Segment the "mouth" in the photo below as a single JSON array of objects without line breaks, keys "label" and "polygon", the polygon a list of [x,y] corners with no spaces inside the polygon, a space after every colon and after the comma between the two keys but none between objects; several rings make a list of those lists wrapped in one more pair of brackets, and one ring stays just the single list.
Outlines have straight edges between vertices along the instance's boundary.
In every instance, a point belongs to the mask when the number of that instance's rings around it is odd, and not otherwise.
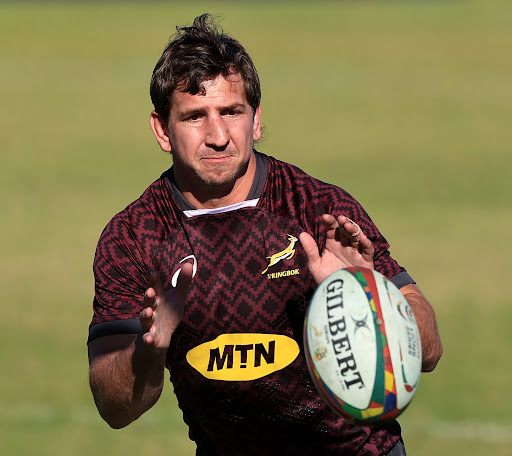
[{"label": "mouth", "polygon": [[219,154],[215,155],[201,157],[201,161],[208,163],[224,163],[234,158],[234,155],[228,154],[217,155]]}]

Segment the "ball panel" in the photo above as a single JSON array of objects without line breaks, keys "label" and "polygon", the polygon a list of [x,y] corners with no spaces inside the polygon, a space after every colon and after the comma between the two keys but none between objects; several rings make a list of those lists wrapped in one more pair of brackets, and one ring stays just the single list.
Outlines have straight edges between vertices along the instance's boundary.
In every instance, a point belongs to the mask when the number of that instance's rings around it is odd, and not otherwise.
[{"label": "ball panel", "polygon": [[393,325],[392,332],[397,335],[391,340],[392,361],[396,371],[397,405],[398,409],[404,409],[412,399],[414,395],[419,381],[421,370],[421,345],[419,331],[411,308],[404,297],[396,287],[383,276],[382,280],[385,290],[389,297],[390,307],[386,311],[385,319]]},{"label": "ball panel", "polygon": [[305,339],[309,354],[308,359],[319,377],[328,388],[320,385],[321,394],[329,396],[328,390],[339,398],[343,398],[346,391],[351,391],[350,400],[341,402],[358,409],[364,409],[369,406],[375,380],[373,373],[377,353],[375,340],[376,336],[372,313],[368,306],[357,305],[362,300],[366,300],[367,293],[356,278],[338,271],[318,287],[309,307],[306,328]]},{"label": "ball panel", "polygon": [[384,315],[384,308],[389,305],[387,295],[382,293],[382,283],[381,276],[375,275],[373,271],[369,269],[351,268],[346,269],[353,274],[363,287],[367,293],[367,297],[373,313],[375,328],[375,332],[379,335],[376,339],[377,347],[377,359],[375,367],[375,383],[372,395],[372,404],[367,411],[363,411],[363,416],[367,419],[373,418],[377,421],[383,413],[390,413],[392,402],[387,400],[388,395],[392,394],[396,396],[395,379],[388,340]]}]

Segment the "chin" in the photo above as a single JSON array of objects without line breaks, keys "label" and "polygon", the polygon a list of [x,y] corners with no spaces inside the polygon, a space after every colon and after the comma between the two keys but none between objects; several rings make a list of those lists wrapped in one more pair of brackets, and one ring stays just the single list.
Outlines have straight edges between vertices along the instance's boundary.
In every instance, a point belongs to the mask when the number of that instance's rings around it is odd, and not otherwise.
[{"label": "chin", "polygon": [[219,188],[226,186],[232,185],[236,181],[236,177],[232,175],[233,176],[208,176],[200,177],[203,183],[207,185],[212,187]]},{"label": "chin", "polygon": [[243,174],[240,169],[232,170],[228,170],[216,169],[216,170],[205,173],[198,174],[198,176],[204,184],[214,187],[220,187],[229,185],[234,184],[238,177]]}]

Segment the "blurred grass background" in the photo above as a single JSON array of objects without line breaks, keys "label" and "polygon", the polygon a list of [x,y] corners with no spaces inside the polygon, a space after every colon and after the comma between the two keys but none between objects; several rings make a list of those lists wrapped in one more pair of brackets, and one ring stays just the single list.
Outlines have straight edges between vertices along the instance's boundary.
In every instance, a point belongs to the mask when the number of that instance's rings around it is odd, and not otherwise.
[{"label": "blurred grass background", "polygon": [[175,450],[175,454],[194,454],[168,383],[160,402],[135,424],[115,432],[99,419],[89,391],[86,342],[93,289],[91,265],[98,236],[110,217],[134,199],[171,163],[158,148],[147,123],[151,107],[148,88],[151,72],[175,25],[190,24],[195,16],[207,11],[222,17],[221,25],[246,46],[260,71],[265,139],[258,147],[261,151],[296,164],[315,176],[344,187],[360,200],[392,245],[392,254],[410,271],[436,310],[445,350],[436,372],[424,375],[416,399],[401,419],[409,455],[512,454],[510,288],[512,163],[510,126],[512,111],[512,4],[506,1],[467,1],[235,2],[0,2],[0,283],[3,303],[0,324],[0,455],[134,455]]}]

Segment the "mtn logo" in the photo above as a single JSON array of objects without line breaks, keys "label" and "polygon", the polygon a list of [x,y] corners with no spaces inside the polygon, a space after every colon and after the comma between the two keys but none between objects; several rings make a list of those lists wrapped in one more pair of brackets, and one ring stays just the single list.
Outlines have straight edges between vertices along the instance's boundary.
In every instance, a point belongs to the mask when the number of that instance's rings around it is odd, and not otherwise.
[{"label": "mtn logo", "polygon": [[248,333],[222,334],[214,340],[202,344],[190,350],[186,355],[187,362],[205,377],[213,380],[234,381],[248,381],[260,378],[282,369],[292,363],[297,357],[300,351],[297,342],[288,336],[274,334]]}]

